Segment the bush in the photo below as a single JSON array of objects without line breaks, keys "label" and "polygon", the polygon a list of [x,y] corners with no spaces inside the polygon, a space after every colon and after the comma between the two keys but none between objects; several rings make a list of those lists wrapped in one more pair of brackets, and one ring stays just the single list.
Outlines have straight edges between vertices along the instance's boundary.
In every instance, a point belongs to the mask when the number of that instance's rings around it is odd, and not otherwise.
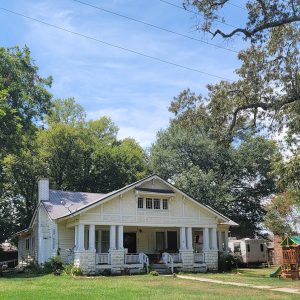
[{"label": "bush", "polygon": [[75,276],[79,276],[83,275],[83,273],[81,269],[82,268],[76,267],[72,267],[71,272],[72,275]]},{"label": "bush", "polygon": [[61,273],[64,269],[63,264],[59,256],[54,256],[48,261],[43,264],[44,272],[47,274],[52,273],[56,275],[60,275]]},{"label": "bush", "polygon": [[237,269],[239,264],[240,264],[241,260],[239,256],[230,254],[228,253],[219,253],[218,264],[218,270],[221,272],[229,272],[235,269]]},{"label": "bush", "polygon": [[71,273],[73,266],[72,264],[66,264],[68,265],[64,265],[63,268],[64,269],[63,272],[64,274],[71,275]]},{"label": "bush", "polygon": [[157,276],[160,274],[156,271],[151,271],[149,274],[153,276]]}]

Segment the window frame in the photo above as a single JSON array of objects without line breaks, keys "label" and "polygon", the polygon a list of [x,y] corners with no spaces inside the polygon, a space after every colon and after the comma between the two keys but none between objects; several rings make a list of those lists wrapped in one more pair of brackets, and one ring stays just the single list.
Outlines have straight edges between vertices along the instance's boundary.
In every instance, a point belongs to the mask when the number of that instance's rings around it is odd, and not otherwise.
[{"label": "window frame", "polygon": [[162,199],[162,209],[164,210],[168,210],[169,208],[169,206],[168,199]]},{"label": "window frame", "polygon": [[30,238],[26,238],[25,241],[25,250],[29,251],[30,249]]},{"label": "window frame", "polygon": [[146,198],[146,209],[153,209],[153,198]]},{"label": "window frame", "polygon": [[160,210],[161,208],[161,199],[155,198],[153,200],[153,209],[156,210]]},{"label": "window frame", "polygon": [[[144,209],[144,198],[142,197],[138,197],[138,201],[137,206],[138,209]],[[141,207],[140,205],[141,203]]]}]

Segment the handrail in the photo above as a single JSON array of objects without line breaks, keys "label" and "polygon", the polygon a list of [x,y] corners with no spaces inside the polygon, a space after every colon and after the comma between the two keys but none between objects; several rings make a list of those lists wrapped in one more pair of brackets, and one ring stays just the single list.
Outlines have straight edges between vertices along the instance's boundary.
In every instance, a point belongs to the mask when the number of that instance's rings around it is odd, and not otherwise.
[{"label": "handrail", "polygon": [[169,267],[169,263],[171,266],[171,272],[174,273],[174,262],[173,258],[169,253],[165,252],[162,255],[162,259],[166,266]]},{"label": "handrail", "polygon": [[139,256],[139,260],[141,264],[146,267],[146,271],[148,274],[149,270],[149,257],[144,253],[140,253]]}]

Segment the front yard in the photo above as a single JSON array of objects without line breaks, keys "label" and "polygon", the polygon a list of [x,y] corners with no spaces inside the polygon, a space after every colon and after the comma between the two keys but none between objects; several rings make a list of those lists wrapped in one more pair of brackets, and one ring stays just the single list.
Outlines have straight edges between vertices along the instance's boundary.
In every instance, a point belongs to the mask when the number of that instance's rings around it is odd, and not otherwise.
[{"label": "front yard", "polygon": [[[104,277],[87,278],[89,277],[74,278],[67,275],[58,276],[48,275],[33,277],[29,274],[20,274],[16,276],[0,278],[0,299],[28,300],[37,299],[50,300],[63,299],[77,300],[110,299],[231,299],[299,299],[299,295],[291,295],[278,292],[223,285],[218,284],[181,279],[170,276],[153,276],[147,275]],[[263,285],[267,284],[282,287],[283,285],[300,287],[299,282],[292,282],[280,280],[276,278],[270,279],[264,277],[271,269],[252,270],[254,269],[244,269],[239,272],[243,275],[221,274],[205,274],[196,276],[210,277],[216,279],[245,282]]]},{"label": "front yard", "polygon": [[240,269],[235,273],[218,273],[196,274],[188,274],[196,277],[203,277],[212,279],[225,281],[229,281],[259,285],[266,285],[276,287],[283,287],[296,288],[300,289],[300,280],[298,281],[287,280],[276,278],[272,278],[268,275],[274,271],[275,271],[276,267],[270,268],[261,268],[257,269],[247,268]]}]

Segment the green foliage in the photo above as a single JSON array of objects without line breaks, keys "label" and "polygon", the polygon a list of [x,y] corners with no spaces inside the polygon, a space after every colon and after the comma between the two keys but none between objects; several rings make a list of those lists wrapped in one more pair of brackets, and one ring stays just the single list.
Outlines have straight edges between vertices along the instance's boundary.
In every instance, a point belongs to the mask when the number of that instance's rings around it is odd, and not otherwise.
[{"label": "green foliage", "polygon": [[[287,193],[278,194],[274,197],[270,203],[266,204],[265,208],[266,210],[266,214],[264,218],[264,224],[266,228],[276,235],[283,236],[285,233],[290,235],[294,233],[296,226],[298,222],[298,218],[294,214],[294,210],[297,210],[296,206],[295,199]],[[299,204],[298,207],[299,210]]]},{"label": "green foliage", "polygon": [[238,267],[241,262],[241,258],[235,255],[229,254],[231,253],[219,252],[218,259],[218,271],[221,272],[229,272],[234,270],[238,268]]},{"label": "green foliage", "polygon": [[82,270],[80,269],[82,268],[77,267],[73,267],[71,270],[71,275],[74,276],[82,276],[83,274]]},{"label": "green foliage", "polygon": [[152,170],[166,179],[170,179],[180,188],[200,202],[211,206],[240,224],[239,229],[232,228],[241,236],[253,236],[259,231],[264,212],[261,202],[264,198],[276,191],[274,178],[270,172],[274,155],[278,155],[278,150],[275,143],[262,137],[252,137],[246,134],[240,139],[231,145],[226,145],[212,138],[211,131],[207,129],[204,119],[187,128],[176,118],[167,129],[158,133],[156,142],[152,147],[150,153],[150,162]]},{"label": "green foliage", "polygon": [[152,271],[148,273],[150,274],[148,275],[155,276],[159,276],[159,273],[156,271]]},{"label": "green foliage", "polygon": [[60,257],[58,256],[54,256],[56,257],[49,258],[51,259],[43,264],[44,273],[48,274],[51,273],[55,274],[56,275],[60,275],[61,273],[64,269],[63,264]]},{"label": "green foliage", "polygon": [[65,264],[67,265],[63,265],[63,273],[67,275],[71,275],[71,273],[73,266],[72,264]]},{"label": "green foliage", "polygon": [[0,160],[7,154],[19,152],[18,151],[22,145],[22,137],[27,134],[31,134],[36,127],[35,122],[42,119],[49,109],[51,104],[51,96],[47,89],[51,84],[52,80],[51,77],[43,78],[38,74],[38,68],[33,61],[28,48],[20,49],[16,47],[7,49],[0,47],[0,143],[1,147],[0,152]]}]

